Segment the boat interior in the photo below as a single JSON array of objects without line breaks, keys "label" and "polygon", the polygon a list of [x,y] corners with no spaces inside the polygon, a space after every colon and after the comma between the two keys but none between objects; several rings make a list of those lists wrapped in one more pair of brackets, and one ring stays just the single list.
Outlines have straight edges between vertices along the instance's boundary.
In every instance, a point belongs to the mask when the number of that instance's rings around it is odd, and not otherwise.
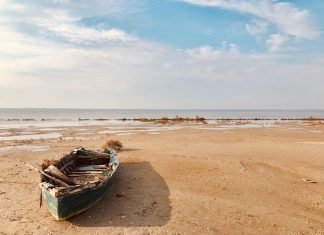
[{"label": "boat interior", "polygon": [[88,158],[90,159],[84,158],[78,158],[76,159],[71,161],[66,164],[62,163],[60,168],[59,166],[59,168],[61,172],[65,175],[75,184],[81,184],[79,185],[90,183],[104,179],[106,177],[102,174],[106,171],[110,169],[109,164],[109,158],[100,158],[94,159]]},{"label": "boat interior", "polygon": [[[58,187],[67,186],[86,185],[91,183],[98,182],[103,180],[109,176],[109,172],[111,168],[109,164],[110,162],[110,155],[107,153],[100,153],[92,154],[90,153],[84,154],[76,152],[77,153],[67,155],[60,160],[44,169],[44,173],[51,177],[48,177],[45,175],[42,176],[42,182],[48,182],[54,186],[60,186]],[[60,181],[68,185],[60,183]]]}]

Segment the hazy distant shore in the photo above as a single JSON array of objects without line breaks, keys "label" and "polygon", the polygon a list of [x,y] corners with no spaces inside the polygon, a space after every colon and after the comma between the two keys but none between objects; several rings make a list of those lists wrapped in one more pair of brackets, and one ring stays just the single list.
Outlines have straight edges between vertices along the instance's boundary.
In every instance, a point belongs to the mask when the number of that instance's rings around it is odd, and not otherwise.
[{"label": "hazy distant shore", "polygon": [[[149,122],[149,121],[153,122],[161,120],[178,121],[176,120],[180,118],[172,118],[167,117],[155,118],[142,117],[140,118],[120,118],[116,119],[104,118],[96,118],[92,119],[88,118],[68,119],[47,119],[43,118],[39,119],[27,118],[20,119],[18,118],[14,118],[0,119],[0,121],[12,121],[31,122],[35,122],[40,121],[44,122],[49,121],[81,121],[79,122],[86,121],[108,121],[112,120],[121,121],[132,121]],[[259,121],[268,121],[266,120],[272,121],[270,120],[277,121],[281,120],[284,121],[324,121],[324,117],[304,117],[282,118],[257,118],[259,117],[251,118],[209,118],[199,117],[201,118],[208,121],[216,120],[223,121]],[[187,117],[182,117],[184,122],[185,121],[195,121],[195,118]]]},{"label": "hazy distant shore", "polygon": [[100,119],[107,119],[111,120],[116,119],[120,120],[123,119],[138,119],[145,118],[149,119],[166,117],[170,118],[174,118],[177,116],[188,118],[194,118],[197,116],[203,117],[206,119],[271,119],[285,119],[304,118],[311,117],[324,118],[324,110],[248,110],[213,110],[193,109],[189,110],[181,109],[6,109],[0,108],[0,120],[17,120],[15,119],[30,121],[34,120],[38,121],[42,120],[46,121],[55,120],[82,120],[87,119],[91,120]]}]

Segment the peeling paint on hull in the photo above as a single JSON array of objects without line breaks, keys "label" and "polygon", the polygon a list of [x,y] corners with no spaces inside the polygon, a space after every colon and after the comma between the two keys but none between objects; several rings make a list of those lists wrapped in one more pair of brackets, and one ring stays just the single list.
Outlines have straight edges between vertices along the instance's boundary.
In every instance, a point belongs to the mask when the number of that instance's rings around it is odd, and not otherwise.
[{"label": "peeling paint on hull", "polygon": [[74,194],[57,197],[49,192],[47,189],[41,186],[43,198],[51,214],[58,220],[64,220],[81,213],[85,211],[93,206],[100,201],[107,191],[109,187],[110,181],[112,177],[111,177],[100,186],[96,188],[92,188],[86,189],[78,193]]}]

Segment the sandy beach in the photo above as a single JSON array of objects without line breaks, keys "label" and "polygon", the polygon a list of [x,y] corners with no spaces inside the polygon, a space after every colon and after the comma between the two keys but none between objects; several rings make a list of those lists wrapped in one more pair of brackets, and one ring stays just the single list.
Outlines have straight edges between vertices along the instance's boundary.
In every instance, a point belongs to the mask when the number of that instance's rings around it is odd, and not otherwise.
[{"label": "sandy beach", "polygon": [[[0,145],[0,234],[324,234],[324,228],[324,161],[324,125],[320,123],[298,123],[286,122],[273,125],[257,124],[194,124],[164,125],[150,124],[149,126],[107,127],[98,125],[46,128],[37,131],[13,128],[6,130],[7,134],[2,134]],[[57,159],[78,146],[82,146],[98,150],[107,139],[119,139],[124,144],[125,150],[119,153],[121,164],[110,186],[109,191],[99,204],[85,212],[66,221],[55,221],[44,205],[39,209],[39,175],[22,164],[19,160],[35,165],[40,164],[43,159]],[[33,135],[36,133],[44,136],[28,141],[23,138],[15,140],[9,136]],[[56,137],[53,133],[60,133]]]}]

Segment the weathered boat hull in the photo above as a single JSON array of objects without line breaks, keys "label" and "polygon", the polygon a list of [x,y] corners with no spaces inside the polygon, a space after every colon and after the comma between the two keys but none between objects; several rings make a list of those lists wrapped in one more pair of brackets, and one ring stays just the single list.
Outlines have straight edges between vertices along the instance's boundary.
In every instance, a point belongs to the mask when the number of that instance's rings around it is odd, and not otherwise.
[{"label": "weathered boat hull", "polygon": [[40,186],[43,200],[47,206],[51,214],[58,220],[62,220],[67,219],[84,211],[95,205],[105,194],[108,190],[108,187],[113,176],[118,167],[119,163],[115,149],[108,149],[104,152],[99,152],[82,149],[73,150],[70,154],[64,156],[61,160],[52,165],[48,166],[42,173]]},{"label": "weathered boat hull", "polygon": [[41,185],[42,195],[45,202],[51,214],[58,220],[64,220],[81,213],[85,211],[93,206],[102,199],[105,194],[108,190],[111,179],[110,177],[109,179],[97,188],[89,188],[74,194],[61,196],[62,197],[57,197],[51,193],[51,192]]}]

